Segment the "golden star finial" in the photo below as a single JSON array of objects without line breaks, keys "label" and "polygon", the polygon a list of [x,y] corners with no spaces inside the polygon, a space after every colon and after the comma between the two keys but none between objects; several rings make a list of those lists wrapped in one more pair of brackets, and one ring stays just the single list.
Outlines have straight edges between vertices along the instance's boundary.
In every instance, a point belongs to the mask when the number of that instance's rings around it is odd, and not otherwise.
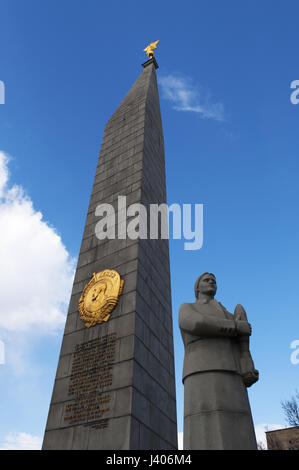
[{"label": "golden star finial", "polygon": [[161,41],[159,40],[155,42],[151,42],[143,51],[147,54],[149,58],[153,58],[154,56],[154,49],[157,49],[157,44]]}]

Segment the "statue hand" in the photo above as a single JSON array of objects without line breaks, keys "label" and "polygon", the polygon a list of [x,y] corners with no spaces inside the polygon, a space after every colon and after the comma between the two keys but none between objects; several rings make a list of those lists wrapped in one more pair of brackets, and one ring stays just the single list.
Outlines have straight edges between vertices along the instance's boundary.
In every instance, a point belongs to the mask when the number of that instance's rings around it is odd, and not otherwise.
[{"label": "statue hand", "polygon": [[243,306],[239,304],[235,307],[234,314],[234,316],[236,321],[247,321],[247,315],[245,310]]},{"label": "statue hand", "polygon": [[250,324],[246,321],[238,320],[240,321],[235,321],[236,325],[237,335],[243,336],[244,335],[250,336],[252,332],[252,329]]}]

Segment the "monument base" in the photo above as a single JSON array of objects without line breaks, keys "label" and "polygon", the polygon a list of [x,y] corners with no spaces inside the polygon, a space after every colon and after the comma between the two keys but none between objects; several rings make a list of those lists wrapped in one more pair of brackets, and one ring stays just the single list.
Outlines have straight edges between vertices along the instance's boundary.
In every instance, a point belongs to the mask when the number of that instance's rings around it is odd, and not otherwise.
[{"label": "monument base", "polygon": [[[247,391],[242,379],[239,374],[222,371],[213,371],[194,374],[185,378],[184,385],[184,450],[257,450],[257,445]],[[198,400],[198,393],[200,389],[200,400]]]}]

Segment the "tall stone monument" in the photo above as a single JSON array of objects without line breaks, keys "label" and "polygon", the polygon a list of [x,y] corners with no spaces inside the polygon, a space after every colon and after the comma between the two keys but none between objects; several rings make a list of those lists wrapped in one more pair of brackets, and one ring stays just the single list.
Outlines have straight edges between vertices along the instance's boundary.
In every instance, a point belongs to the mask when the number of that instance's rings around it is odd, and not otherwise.
[{"label": "tall stone monument", "polygon": [[[117,450],[140,449],[177,449],[176,409],[169,256],[168,239],[134,239],[126,237],[124,210],[119,208],[119,196],[126,196],[126,206],[136,203],[146,207],[150,204],[166,203],[166,192],[163,136],[156,76],[157,63],[150,47],[149,60],[143,64],[144,69],[139,77],[106,125],[88,211],[69,307],[42,449],[113,449]],[[116,211],[116,226],[112,217],[111,224],[116,230],[116,239],[98,239],[96,233],[99,216],[98,205],[110,203]]]},{"label": "tall stone monument", "polygon": [[252,417],[246,388],[255,383],[260,376],[254,366],[249,349],[249,337],[251,333],[251,327],[247,320],[246,312],[241,305],[237,305],[233,316],[214,298],[217,288],[215,276],[211,273],[204,273],[198,279],[195,284],[196,303],[186,303],[181,305],[179,315],[179,324],[185,348],[185,354],[183,372],[184,394],[184,450],[255,450],[257,446]]}]

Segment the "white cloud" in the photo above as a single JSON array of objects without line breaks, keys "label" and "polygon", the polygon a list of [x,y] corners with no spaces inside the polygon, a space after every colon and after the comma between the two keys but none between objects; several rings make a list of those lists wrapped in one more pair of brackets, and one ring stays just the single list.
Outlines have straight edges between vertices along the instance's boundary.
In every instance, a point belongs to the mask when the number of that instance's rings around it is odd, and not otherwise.
[{"label": "white cloud", "polygon": [[255,431],[257,442],[257,443],[262,445],[264,449],[267,449],[266,435],[265,432],[284,428],[285,426],[281,424],[259,424],[255,426]]},{"label": "white cloud", "polygon": [[1,445],[0,450],[40,450],[42,445],[42,438],[40,437],[33,436],[24,432],[12,432],[5,436],[4,441]]},{"label": "white cloud", "polygon": [[8,171],[8,167],[7,169],[9,159],[8,155],[7,155],[0,151],[0,198],[2,198],[4,193],[4,190],[7,184],[9,176]]},{"label": "white cloud", "polygon": [[35,210],[32,202],[21,186],[9,186],[8,156],[0,150],[0,258],[1,262],[0,277],[0,295],[1,299],[0,312],[0,328],[7,331],[34,330],[53,331],[64,324],[65,320],[64,314],[70,293],[74,270],[74,261],[70,257],[60,237],[56,232],[54,228],[44,221],[42,213]]},{"label": "white cloud", "polygon": [[224,122],[225,118],[224,108],[222,103],[212,103],[208,94],[201,91],[195,86],[190,78],[183,77],[172,75],[158,77],[162,90],[162,96],[173,103],[173,108],[178,111],[186,111],[198,113],[203,118],[208,118]]},{"label": "white cloud", "polygon": [[178,450],[183,450],[183,432],[179,432],[178,435]]}]

